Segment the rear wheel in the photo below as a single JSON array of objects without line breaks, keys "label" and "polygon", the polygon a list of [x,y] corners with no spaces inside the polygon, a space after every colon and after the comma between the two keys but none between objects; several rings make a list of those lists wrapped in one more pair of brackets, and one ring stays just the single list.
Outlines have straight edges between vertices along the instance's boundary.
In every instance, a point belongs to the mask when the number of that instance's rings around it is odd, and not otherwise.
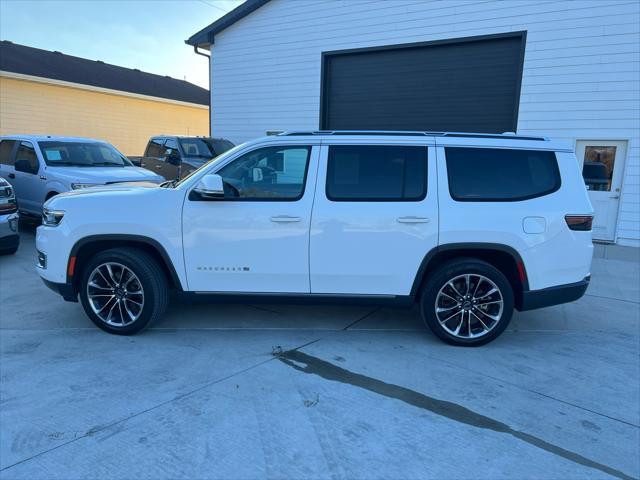
[{"label": "rear wheel", "polygon": [[122,248],[109,250],[99,253],[90,260],[82,270],[80,286],[80,297],[84,310],[93,322],[100,328],[111,333],[129,335],[140,331],[163,314],[168,302],[168,287],[165,274],[155,260],[145,252],[134,248]]},{"label": "rear wheel", "polygon": [[512,317],[514,305],[512,286],[502,272],[486,262],[470,258],[452,260],[442,265],[430,276],[423,289],[421,300],[421,310],[425,324],[440,338],[450,344],[464,346],[477,346],[485,344],[497,338],[507,327]]}]

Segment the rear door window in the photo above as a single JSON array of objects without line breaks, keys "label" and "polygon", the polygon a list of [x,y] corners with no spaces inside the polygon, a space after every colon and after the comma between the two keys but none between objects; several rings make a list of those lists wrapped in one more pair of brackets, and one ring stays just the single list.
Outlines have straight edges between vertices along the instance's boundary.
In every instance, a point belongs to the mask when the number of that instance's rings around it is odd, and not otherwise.
[{"label": "rear door window", "polygon": [[0,143],[0,164],[2,165],[13,166],[14,163],[12,154],[13,150],[16,140],[2,140]]},{"label": "rear door window", "polygon": [[389,146],[367,145],[335,145],[329,147],[326,191],[327,199],[334,201],[419,201],[425,198],[427,189],[427,146]]},{"label": "rear door window", "polygon": [[555,152],[527,150],[447,147],[445,151],[450,193],[453,199],[459,201],[519,201],[546,195],[559,189],[561,181]]},{"label": "rear door window", "polygon": [[34,146],[31,142],[21,141],[15,156],[16,170],[24,172],[34,174],[38,172],[39,164]]},{"label": "rear door window", "polygon": [[162,146],[162,139],[151,139],[147,147],[145,154],[145,156],[150,157],[161,157],[163,149]]}]

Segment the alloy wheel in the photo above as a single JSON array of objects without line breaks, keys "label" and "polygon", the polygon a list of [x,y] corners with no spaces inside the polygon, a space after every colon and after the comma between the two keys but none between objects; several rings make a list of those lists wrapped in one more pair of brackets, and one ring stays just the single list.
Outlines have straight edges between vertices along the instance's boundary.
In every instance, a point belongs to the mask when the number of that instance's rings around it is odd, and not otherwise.
[{"label": "alloy wheel", "polygon": [[463,339],[475,339],[486,335],[496,327],[501,320],[504,308],[504,300],[500,288],[490,279],[480,274],[464,274],[455,277],[445,283],[436,296],[435,309],[436,318],[445,331],[455,337]]},{"label": "alloy wheel", "polygon": [[114,327],[125,327],[136,321],[140,316],[144,307],[144,292],[141,282],[135,273],[124,265],[114,262],[108,262],[99,265],[89,275],[87,285],[87,297],[91,308],[96,316],[105,323]]}]

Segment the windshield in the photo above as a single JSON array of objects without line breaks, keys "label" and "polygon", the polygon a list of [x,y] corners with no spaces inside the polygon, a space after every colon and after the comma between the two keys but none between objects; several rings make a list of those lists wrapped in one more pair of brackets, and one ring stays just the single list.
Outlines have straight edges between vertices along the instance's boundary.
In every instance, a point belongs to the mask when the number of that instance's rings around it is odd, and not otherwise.
[{"label": "windshield", "polygon": [[132,165],[130,161],[112,146],[106,143],[100,142],[76,142],[56,141],[38,142],[45,161],[48,166],[79,166],[84,167],[107,166],[116,166],[123,167]]},{"label": "windshield", "polygon": [[177,182],[174,183],[170,186],[174,186],[182,184],[183,182],[201,170],[211,165],[215,162],[216,163],[224,160],[235,153],[237,151],[242,148],[244,144],[241,144],[229,150],[215,158],[205,163],[196,169],[192,171],[187,175]]}]

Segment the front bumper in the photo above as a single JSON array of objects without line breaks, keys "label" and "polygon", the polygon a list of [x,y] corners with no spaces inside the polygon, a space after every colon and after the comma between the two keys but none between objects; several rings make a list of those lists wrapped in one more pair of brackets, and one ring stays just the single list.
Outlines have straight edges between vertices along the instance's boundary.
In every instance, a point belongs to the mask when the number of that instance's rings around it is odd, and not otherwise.
[{"label": "front bumper", "polygon": [[45,285],[50,289],[64,298],[64,300],[71,302],[78,302],[78,293],[72,284],[68,283],[57,283],[53,282],[41,277]]},{"label": "front bumper", "polygon": [[16,213],[5,215],[0,215],[0,251],[8,250],[12,250],[18,247],[20,242],[20,238],[18,232],[18,223],[19,215]]},{"label": "front bumper", "polygon": [[521,311],[531,310],[571,302],[576,300],[582,297],[588,288],[591,276],[587,276],[581,281],[575,283],[556,286],[543,289],[526,291],[522,292],[522,297],[518,309]]}]

